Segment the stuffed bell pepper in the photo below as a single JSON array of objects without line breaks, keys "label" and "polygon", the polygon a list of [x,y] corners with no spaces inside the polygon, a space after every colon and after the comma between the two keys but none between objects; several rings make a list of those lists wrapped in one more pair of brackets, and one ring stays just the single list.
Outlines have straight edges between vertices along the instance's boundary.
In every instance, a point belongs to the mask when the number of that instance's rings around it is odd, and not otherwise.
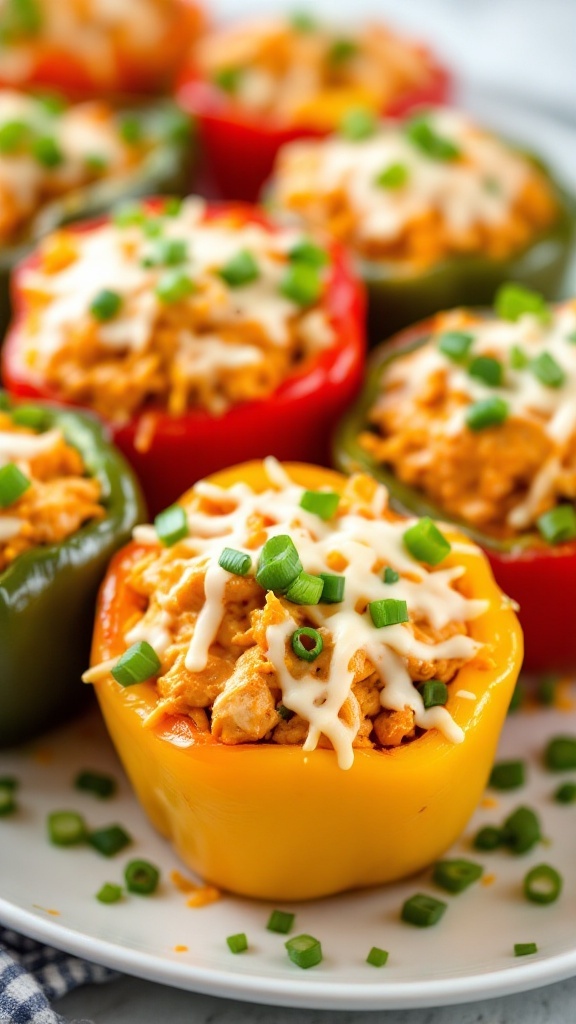
[{"label": "stuffed bell pepper", "polygon": [[225,27],[205,36],[193,53],[193,65],[183,72],[177,94],[180,102],[198,121],[209,175],[221,194],[227,198],[255,200],[272,167],[278,148],[297,137],[322,135],[336,128],[347,109],[361,106],[381,115],[397,116],[422,103],[440,103],[447,100],[450,87],[449,76],[425,47],[399,36],[380,23],[367,24],[344,32],[333,26],[320,24],[307,14],[297,14],[292,17],[269,17]]},{"label": "stuffed bell pepper", "polygon": [[22,742],[61,720],[78,707],[83,696],[80,676],[88,653],[96,593],[113,552],[128,539],[133,528],[145,515],[139,489],[122,456],[110,446],[95,418],[38,403],[11,404],[5,392],[0,392],[0,651],[0,747]]},{"label": "stuffed bell pepper", "polygon": [[570,252],[574,219],[562,191],[539,162],[471,122],[467,116],[450,108],[420,112],[401,122],[378,122],[363,110],[351,111],[338,134],[325,140],[304,140],[287,145],[279,154],[268,195],[274,211],[308,230],[324,229],[347,246],[368,289],[370,336],[373,343],[418,319],[459,304],[480,305],[491,303],[498,285],[511,278],[556,298]]},{"label": "stuffed bell pepper", "polygon": [[3,370],[8,388],[16,394],[44,396],[90,408],[111,425],[114,439],[139,474],[152,512],[174,499],[196,480],[243,457],[329,458],[329,433],[360,387],[364,355],[363,295],[338,247],[323,248],[297,230],[274,227],[258,209],[244,206],[210,206],[195,197],[182,203],[170,199],[122,209],[114,219],[88,224],[50,236],[16,274],[14,301],[18,313],[6,343]]},{"label": "stuffed bell pepper", "polygon": [[145,811],[190,867],[214,885],[251,897],[288,900],[309,899],[398,879],[419,870],[443,853],[465,826],[484,788],[521,660],[522,638],[512,607],[497,587],[481,550],[451,530],[441,531],[429,520],[404,519],[390,510],[386,489],[364,474],[347,479],[329,470],[268,460],[232,468],[198,484],[150,526],[136,528],[132,542],[115,556],[101,591],[90,667],[83,678],[94,685],[111,736]]},{"label": "stuffed bell pepper", "polygon": [[188,121],[173,103],[164,101],[132,109],[118,109],[103,101],[70,104],[55,95],[33,97],[13,90],[0,89],[0,334],[6,325],[9,313],[8,286],[10,272],[16,263],[39,237],[63,222],[102,211],[121,199],[146,193],[178,190],[184,183],[191,139]]},{"label": "stuffed bell pepper", "polygon": [[201,8],[191,0],[116,0],[106,3],[101,0],[3,0],[0,4],[0,84],[25,88],[40,87],[56,89],[74,97],[116,97],[127,94],[154,93],[169,88],[181,63],[203,26]]},{"label": "stuffed bell pepper", "polygon": [[363,467],[387,484],[393,505],[405,511],[453,520],[485,549],[500,587],[518,603],[526,641],[526,668],[534,671],[576,668],[576,358],[576,301],[551,307],[537,294],[511,284],[498,293],[495,316],[463,309],[441,314],[406,331],[374,353],[373,369],[364,393],[339,430],[335,450],[338,465],[350,472]]}]

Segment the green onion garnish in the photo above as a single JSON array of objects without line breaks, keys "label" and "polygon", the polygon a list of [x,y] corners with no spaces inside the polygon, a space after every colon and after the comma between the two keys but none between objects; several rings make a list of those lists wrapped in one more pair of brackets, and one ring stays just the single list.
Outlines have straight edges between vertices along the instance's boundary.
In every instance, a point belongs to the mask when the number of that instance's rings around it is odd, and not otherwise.
[{"label": "green onion garnish", "polygon": [[345,63],[354,57],[358,52],[358,45],[355,40],[347,38],[341,38],[333,41],[328,50],[327,57],[329,64],[337,66]]},{"label": "green onion garnish", "polygon": [[213,78],[214,84],[223,91],[233,96],[238,90],[244,73],[244,69],[240,67],[229,66],[221,68],[214,73]]},{"label": "green onion garnish", "polygon": [[491,396],[471,404],[467,409],[465,419],[466,424],[469,429],[476,432],[490,427],[502,424],[508,418],[509,408],[507,402],[499,396]]},{"label": "green onion garnish", "polygon": [[12,506],[26,492],[31,485],[30,481],[14,463],[8,463],[0,468],[0,508],[6,508]]},{"label": "green onion garnish", "polygon": [[322,961],[322,951],[320,941],[311,936],[306,934],[302,934],[287,941],[285,945],[290,960],[299,967],[303,969],[307,969],[316,965]]},{"label": "green onion garnish", "polygon": [[16,153],[29,143],[31,136],[31,131],[30,127],[26,122],[14,119],[3,123],[0,127],[0,153],[6,155]]},{"label": "green onion garnish", "polygon": [[338,508],[340,500],[340,495],[334,492],[311,491],[307,490],[303,494],[300,501],[300,507],[315,514],[325,521],[327,521],[333,518]]},{"label": "green onion garnish", "polygon": [[36,138],[32,144],[32,153],[37,162],[47,169],[52,169],[57,167],[63,162],[64,158],[62,151],[56,139],[52,136],[47,135]]},{"label": "green onion garnish", "polygon": [[541,904],[548,904],[556,901],[560,895],[563,883],[562,877],[556,869],[546,864],[541,864],[533,867],[525,876],[523,886],[524,894],[529,901]]},{"label": "green onion garnish", "polygon": [[288,266],[280,283],[280,292],[291,301],[300,306],[307,306],[316,303],[322,295],[323,283],[319,268],[304,262],[293,262]]},{"label": "green onion garnish", "polygon": [[326,573],[320,573],[319,577],[323,582],[323,588],[320,603],[327,604],[333,604],[342,602],[344,598],[345,586],[345,576]]},{"label": "green onion garnish", "polygon": [[278,910],[273,910],[267,924],[267,929],[273,932],[281,934],[288,934],[292,929],[295,918],[295,914]]},{"label": "green onion garnish", "polygon": [[93,317],[102,322],[113,319],[121,309],[123,300],[121,294],[109,289],[103,289],[95,296],[90,305],[90,311]]},{"label": "green onion garnish", "polygon": [[503,367],[501,362],[494,358],[487,356],[479,356],[472,360],[468,368],[468,373],[473,377],[480,380],[487,385],[493,387],[497,387],[502,384],[503,376]]},{"label": "green onion garnish", "polygon": [[220,567],[232,574],[240,576],[246,576],[249,572],[252,566],[252,560],[250,555],[235,549],[225,547],[222,552],[218,560]]},{"label": "green onion garnish", "polygon": [[383,573],[383,582],[388,585],[391,585],[399,581],[400,577],[399,573],[389,566],[386,566]]},{"label": "green onion garnish", "polygon": [[101,888],[96,895],[96,899],[100,902],[106,904],[110,904],[118,902],[122,897],[122,887],[113,883],[105,883]]},{"label": "green onion garnish", "polygon": [[451,551],[451,545],[432,520],[428,517],[424,517],[405,531],[403,538],[405,546],[413,557],[419,561],[434,566],[443,561]]},{"label": "green onion garnish", "polygon": [[576,539],[576,510],[573,505],[561,504],[541,515],[537,520],[536,524],[541,535],[549,544],[554,545]]},{"label": "green onion garnish", "polygon": [[17,803],[15,797],[15,792],[16,788],[15,781],[9,780],[0,780],[0,817],[4,817],[14,812],[17,808]]},{"label": "green onion garnish", "polygon": [[156,516],[154,520],[154,526],[158,537],[165,546],[169,547],[188,536],[189,528],[187,516],[183,507],[177,504],[175,504],[165,509]]},{"label": "green onion garnish", "polygon": [[102,855],[108,857],[112,857],[122,850],[132,842],[132,839],[120,825],[116,824],[104,827],[90,833],[87,837],[89,844]]},{"label": "green onion garnish", "polygon": [[432,159],[442,161],[452,161],[458,159],[461,155],[461,150],[452,140],[437,133],[426,115],[416,115],[406,122],[405,129],[406,134],[411,143],[424,154]]},{"label": "green onion garnish", "polygon": [[437,862],[434,866],[433,875],[433,881],[448,892],[455,893],[462,892],[482,876],[483,868],[481,864],[464,859],[454,859]]},{"label": "green onion garnish", "polygon": [[163,201],[162,212],[164,216],[172,218],[178,216],[182,208],[183,201],[181,197],[175,196],[169,196]]},{"label": "green onion garnish", "polygon": [[78,773],[74,781],[74,786],[79,790],[91,793],[99,798],[106,799],[111,797],[116,793],[117,787],[116,780],[110,776],[89,770],[85,770]]},{"label": "green onion garnish", "polygon": [[191,278],[184,272],[180,270],[175,269],[166,272],[162,275],[156,286],[156,294],[161,301],[165,303],[170,304],[182,301],[190,296],[195,291],[195,285]]},{"label": "green onion garnish", "polygon": [[388,960],[389,954],[388,952],[378,947],[373,946],[366,957],[366,962],[371,965],[379,968],[384,966]]},{"label": "green onion garnish", "polygon": [[546,747],[544,755],[544,762],[546,767],[552,771],[560,771],[576,769],[576,737],[563,735],[554,737],[550,740]]},{"label": "green onion garnish", "polygon": [[538,819],[534,811],[526,807],[520,807],[505,820],[502,832],[503,842],[513,854],[522,854],[529,851],[542,837]]},{"label": "green onion garnish", "polygon": [[421,696],[425,709],[437,706],[442,706],[446,704],[448,699],[448,689],[445,683],[438,680],[428,680],[418,685],[417,689]]},{"label": "green onion garnish", "polygon": [[0,21],[0,42],[13,42],[24,36],[35,36],[41,31],[43,24],[43,13],[36,0],[8,0],[3,9]]},{"label": "green onion garnish", "polygon": [[525,352],[518,346],[514,344],[510,351],[510,365],[512,369],[519,370],[525,369],[529,362],[529,359]]},{"label": "green onion garnish", "polygon": [[560,785],[555,791],[554,796],[555,801],[564,804],[570,804],[576,802],[576,783],[567,782]]},{"label": "green onion garnish", "polygon": [[491,772],[488,785],[494,789],[504,791],[519,788],[525,784],[525,765],[523,761],[503,761],[494,765]]},{"label": "green onion garnish", "polygon": [[156,891],[160,877],[160,872],[158,868],[149,862],[137,859],[129,862],[124,870],[124,874],[127,891],[140,895],[150,895]]},{"label": "green onion garnish", "polygon": [[292,634],[291,641],[291,646],[295,655],[302,660],[310,662],[314,661],[322,652],[323,648],[323,640],[321,634],[315,629],[311,627],[300,627]]},{"label": "green onion garnish", "polygon": [[322,596],[324,584],[322,578],[302,571],[290,586],[286,592],[286,598],[293,603],[301,605],[315,605],[319,603]]},{"label": "green onion garnish", "polygon": [[303,570],[303,567],[293,542],[288,535],[278,535],[268,539],[262,548],[256,574],[256,580],[264,589],[282,593],[286,591]]},{"label": "green onion garnish", "polygon": [[393,163],[377,174],[374,180],[374,184],[379,187],[386,189],[395,189],[403,187],[407,182],[409,175],[409,171],[405,164],[399,163]]},{"label": "green onion garnish", "polygon": [[373,601],[368,604],[368,609],[373,623],[376,628],[380,628],[392,625],[395,625],[409,621],[409,616],[406,601],[388,598]]},{"label": "green onion garnish", "polygon": [[226,264],[218,269],[218,275],[232,288],[244,286],[251,283],[260,277],[260,270],[257,262],[253,254],[249,250],[243,249],[237,252]]},{"label": "green onion garnish", "polygon": [[543,352],[529,363],[531,373],[544,385],[551,388],[559,388],[565,383],[566,379],[565,371],[549,353]]},{"label": "green onion garnish", "polygon": [[494,308],[497,315],[503,319],[513,322],[528,314],[536,316],[543,322],[549,322],[551,314],[547,302],[541,294],[519,284],[508,283],[501,286],[496,294]]},{"label": "green onion garnish", "polygon": [[46,428],[48,422],[48,418],[46,410],[35,405],[28,405],[24,404],[14,408],[11,413],[11,417],[14,424],[32,429],[36,431],[41,431]]},{"label": "green onion garnish", "polygon": [[55,845],[60,846],[67,846],[76,845],[85,841],[87,837],[87,829],[84,820],[80,814],[70,811],[59,811],[48,814],[47,824],[49,840]]},{"label": "green onion garnish", "polygon": [[522,956],[534,954],[538,952],[537,944],[534,941],[529,943],[518,943],[514,944],[514,956]]},{"label": "green onion garnish", "polygon": [[437,923],[441,918],[447,908],[446,903],[426,894],[418,893],[406,900],[402,908],[401,915],[401,919],[406,922],[421,927],[428,927]]},{"label": "green onion garnish", "polygon": [[144,682],[158,674],[161,666],[160,660],[151,645],[146,641],[140,641],[133,644],[125,651],[111,671],[113,678],[121,685],[125,687]]},{"label": "green onion garnish", "polygon": [[308,264],[315,267],[320,268],[326,266],[329,262],[329,256],[326,250],[308,239],[303,238],[293,246],[288,252],[288,256],[291,261]]},{"label": "green onion garnish", "polygon": [[233,954],[238,954],[248,950],[248,943],[246,933],[238,933],[234,935],[228,936],[226,940],[228,947]]},{"label": "green onion garnish", "polygon": [[147,258],[147,265],[154,266],[162,265],[169,266],[177,266],[187,261],[188,257],[188,244],[185,239],[171,238],[158,238],[155,243],[151,256]]},{"label": "green onion garnish", "polygon": [[473,841],[473,846],[477,849],[485,851],[491,851],[503,845],[503,831],[495,826],[483,826],[476,834]]},{"label": "green onion garnish", "polygon": [[289,721],[294,715],[294,712],[287,708],[283,704],[279,704],[276,709],[277,712],[280,718],[285,721]]},{"label": "green onion garnish", "polygon": [[455,362],[463,362],[467,357],[474,340],[474,336],[470,334],[460,331],[450,331],[442,333],[438,341],[438,348],[440,352],[448,358]]},{"label": "green onion garnish", "polygon": [[137,116],[133,114],[124,114],[119,122],[119,133],[124,142],[130,145],[136,145],[142,141],[144,133],[142,120]]},{"label": "green onion garnish", "polygon": [[374,135],[377,128],[377,120],[374,114],[369,110],[365,108],[352,108],[346,111],[340,122],[339,129],[341,135],[350,141],[362,141]]}]

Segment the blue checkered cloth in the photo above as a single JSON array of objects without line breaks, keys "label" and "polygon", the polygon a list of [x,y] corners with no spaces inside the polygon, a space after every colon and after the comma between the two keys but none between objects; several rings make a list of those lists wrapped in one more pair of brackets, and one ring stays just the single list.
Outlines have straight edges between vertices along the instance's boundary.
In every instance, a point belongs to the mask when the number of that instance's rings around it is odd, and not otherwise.
[{"label": "blue checkered cloth", "polygon": [[[77,958],[22,936],[11,930],[0,927],[0,1024],[66,1024],[66,1020],[51,1009],[50,1003],[81,985],[106,982],[118,977],[117,973],[109,969]],[[69,1024],[90,1024],[78,1020]]]}]

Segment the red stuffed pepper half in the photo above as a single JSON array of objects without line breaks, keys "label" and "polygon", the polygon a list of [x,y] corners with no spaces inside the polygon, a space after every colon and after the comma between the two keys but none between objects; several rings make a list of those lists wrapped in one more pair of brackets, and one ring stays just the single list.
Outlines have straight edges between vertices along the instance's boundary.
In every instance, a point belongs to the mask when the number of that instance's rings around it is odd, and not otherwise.
[{"label": "red stuffed pepper half", "polygon": [[115,442],[137,470],[152,511],[164,506],[198,479],[236,461],[272,454],[279,458],[327,461],[330,432],[361,386],[365,345],[363,293],[338,246],[324,246],[294,229],[275,226],[256,208],[239,205],[208,205],[197,197],[186,200],[153,200],[120,208],[116,215],[54,233],[18,269],[13,279],[15,317],[5,343],[3,369],[6,386],[14,395],[43,397],[91,409],[110,425]]},{"label": "red stuffed pepper half", "polygon": [[457,522],[484,547],[500,587],[520,605],[520,621],[525,633],[525,668],[530,671],[570,670],[576,665],[576,300],[550,307],[540,296],[517,285],[507,285],[497,295],[495,316],[462,309],[443,313],[398,335],[392,344],[375,351],[372,373],[360,401],[340,427],[335,448],[337,464],[349,471],[365,468],[387,483],[396,507]]},{"label": "red stuffed pepper half", "polygon": [[177,92],[180,104],[198,120],[209,177],[224,197],[255,200],[273,167],[280,146],[299,137],[325,135],[337,127],[347,111],[356,108],[396,117],[419,105],[446,102],[450,93],[450,76],[425,47],[398,35],[382,24],[368,24],[347,32],[317,22],[306,13],[286,17],[268,17],[227,27],[206,35],[194,51],[193,62],[181,75]]}]

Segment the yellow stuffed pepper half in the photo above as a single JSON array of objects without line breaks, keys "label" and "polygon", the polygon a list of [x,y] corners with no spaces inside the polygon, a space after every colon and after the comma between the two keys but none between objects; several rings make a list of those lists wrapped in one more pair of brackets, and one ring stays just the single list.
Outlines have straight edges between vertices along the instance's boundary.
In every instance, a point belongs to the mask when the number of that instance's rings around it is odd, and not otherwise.
[{"label": "yellow stuffed pepper half", "polygon": [[287,900],[310,899],[403,878],[437,859],[462,832],[485,786],[522,658],[522,637],[515,613],[496,585],[485,557],[471,541],[426,519],[404,519],[389,509],[387,490],[366,474],[349,478],[307,464],[282,465],[271,459],[235,467],[201,482],[146,527],[136,527],[133,541],[114,558],[101,591],[90,667],[84,680],[93,683],[110,733],[142,805],[157,829],[171,840],[186,864],[215,886],[250,897]]}]

